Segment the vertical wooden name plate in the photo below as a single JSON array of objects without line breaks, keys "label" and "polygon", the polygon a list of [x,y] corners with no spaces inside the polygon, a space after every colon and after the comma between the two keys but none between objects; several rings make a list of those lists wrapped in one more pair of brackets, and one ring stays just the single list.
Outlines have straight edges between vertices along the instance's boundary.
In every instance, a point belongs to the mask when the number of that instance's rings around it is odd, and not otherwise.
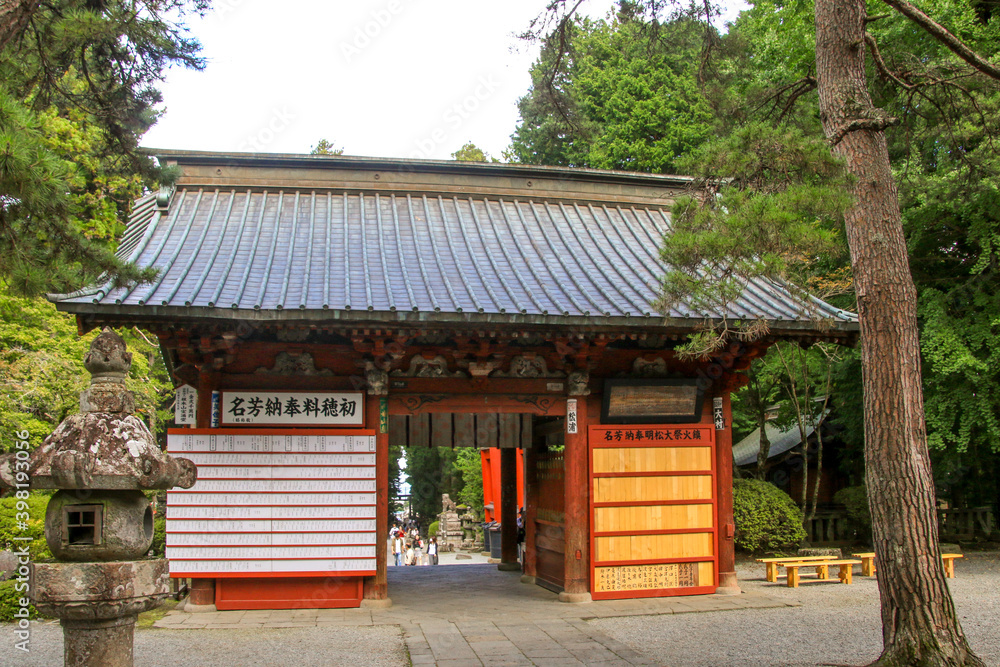
[{"label": "vertical wooden name plate", "polygon": [[369,576],[376,572],[376,497],[375,432],[368,430],[309,430],[245,429],[180,429],[168,431],[168,452],[191,459],[198,467],[198,481],[192,489],[168,491],[166,550],[172,577],[260,577]]},{"label": "vertical wooden name plate", "polygon": [[589,432],[591,463],[591,590],[593,599],[614,599],[715,593],[717,573],[717,538],[715,484],[715,439],[712,424],[661,426],[638,425],[592,426]]}]

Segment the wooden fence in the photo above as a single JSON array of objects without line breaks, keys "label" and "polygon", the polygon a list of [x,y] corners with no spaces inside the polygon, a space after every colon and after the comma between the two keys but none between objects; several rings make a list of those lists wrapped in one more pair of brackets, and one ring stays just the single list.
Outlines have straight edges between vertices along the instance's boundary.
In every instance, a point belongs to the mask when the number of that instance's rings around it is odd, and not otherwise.
[{"label": "wooden fence", "polygon": [[[939,532],[942,541],[964,541],[997,539],[998,526],[992,508],[988,507],[938,510]],[[840,510],[818,511],[813,519],[804,523],[808,543],[812,545],[827,545],[851,543],[859,539],[844,511]]]}]

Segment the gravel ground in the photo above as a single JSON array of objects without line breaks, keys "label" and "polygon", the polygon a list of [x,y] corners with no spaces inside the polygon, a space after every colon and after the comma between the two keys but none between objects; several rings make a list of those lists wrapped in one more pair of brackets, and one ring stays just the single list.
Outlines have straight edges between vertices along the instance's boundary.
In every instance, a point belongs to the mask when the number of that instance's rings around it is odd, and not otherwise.
[{"label": "gravel ground", "polygon": [[[802,606],[793,607],[665,616],[642,616],[596,619],[590,623],[606,634],[638,651],[662,660],[661,664],[671,667],[842,665],[865,665],[878,657],[882,646],[877,585],[874,579],[855,575],[853,584],[848,586],[837,583],[804,583],[797,589],[786,588],[783,578],[776,585],[765,582],[763,565],[750,562],[738,564],[738,576],[745,591],[759,591],[784,600],[801,602]],[[1000,554],[995,553],[968,553],[965,559],[956,561],[956,578],[948,580],[963,628],[973,650],[989,665],[1000,666]]]},{"label": "gravel ground", "polygon": [[[333,627],[204,630],[137,630],[135,636],[134,662],[136,667],[340,667],[398,667],[409,664],[400,628],[396,626],[371,626],[351,627],[337,626]],[[33,624],[30,653],[26,654],[13,649],[13,629],[10,625],[0,626],[0,665],[7,667],[56,667],[63,664],[61,627],[55,622]]]},{"label": "gravel ground", "polygon": [[[758,592],[802,606],[720,612],[603,618],[588,621],[596,634],[603,633],[645,655],[664,667],[693,667],[835,665],[869,664],[880,653],[881,641],[877,586],[873,578],[856,576],[851,587],[835,583],[803,583],[797,590],[764,581],[762,565],[747,561],[738,566],[742,587],[748,592]],[[329,626],[262,629],[138,630],[135,637],[135,663],[137,667],[273,667],[406,666],[409,662],[400,625],[344,626]],[[1000,553],[970,553],[956,564],[957,578],[948,580],[962,624],[972,647],[988,665],[1000,666]],[[62,664],[62,631],[57,622],[39,622],[32,625],[31,651],[27,655],[14,649],[13,625],[0,624],[0,667],[54,667]],[[517,614],[518,601],[497,596],[497,608],[486,620]]]}]

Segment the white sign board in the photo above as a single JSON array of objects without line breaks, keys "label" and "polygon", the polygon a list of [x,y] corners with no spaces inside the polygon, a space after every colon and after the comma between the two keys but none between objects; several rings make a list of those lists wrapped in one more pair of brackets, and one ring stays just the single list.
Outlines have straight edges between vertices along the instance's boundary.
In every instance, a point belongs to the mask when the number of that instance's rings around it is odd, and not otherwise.
[{"label": "white sign board", "polygon": [[577,399],[567,399],[567,416],[566,420],[567,430],[567,434],[575,434],[578,432],[577,403]]},{"label": "white sign board", "polygon": [[376,551],[376,497],[375,436],[368,431],[295,433],[244,429],[186,429],[168,432],[168,453],[192,459],[198,466],[198,480],[191,489],[168,491],[166,549],[172,576],[250,575],[257,573],[299,573],[352,576],[374,574]]},{"label": "white sign board", "polygon": [[726,425],[725,421],[722,397],[715,397],[713,400],[713,419],[716,430],[721,430],[725,429]]},{"label": "white sign board", "polygon": [[178,425],[188,425],[192,426],[196,425],[197,417],[197,405],[198,393],[196,389],[186,384],[179,387],[175,390],[175,409],[174,422]]},{"label": "white sign board", "polygon": [[362,426],[364,422],[364,392],[339,392],[237,391],[223,391],[220,409],[221,425],[315,426]]}]

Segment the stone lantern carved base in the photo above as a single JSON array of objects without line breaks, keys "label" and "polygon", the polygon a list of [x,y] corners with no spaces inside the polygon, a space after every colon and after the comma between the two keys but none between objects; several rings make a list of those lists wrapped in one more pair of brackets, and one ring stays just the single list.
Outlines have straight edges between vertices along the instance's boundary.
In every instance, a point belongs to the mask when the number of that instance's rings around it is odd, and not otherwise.
[{"label": "stone lantern carved base", "polygon": [[32,565],[34,603],[40,612],[60,619],[64,634],[64,664],[83,667],[132,667],[134,629],[138,614],[158,606],[170,593],[168,564],[164,558],[159,560],[74,563],[36,563]]}]

